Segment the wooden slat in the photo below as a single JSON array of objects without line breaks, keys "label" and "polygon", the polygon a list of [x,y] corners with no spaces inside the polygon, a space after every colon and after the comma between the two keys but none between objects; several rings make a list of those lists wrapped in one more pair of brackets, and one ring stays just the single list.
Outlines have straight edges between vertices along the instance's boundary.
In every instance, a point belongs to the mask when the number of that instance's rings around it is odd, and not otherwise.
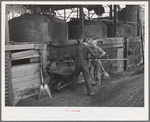
[{"label": "wooden slat", "polygon": [[127,40],[128,38],[128,43],[132,43],[141,42],[141,41],[140,37],[128,37]]},{"label": "wooden slat", "polygon": [[113,44],[124,43],[124,39],[122,38],[107,38],[103,39],[98,39],[94,40],[98,43],[101,42],[103,44]]},{"label": "wooden slat", "polygon": [[29,50],[27,51],[23,51],[15,53],[11,53],[13,54],[11,55],[13,60],[16,59],[23,57],[26,57],[31,56],[35,54],[39,54],[39,51],[37,50]]},{"label": "wooden slat", "polygon": [[11,60],[17,60],[29,58],[37,58],[41,56],[38,54],[33,54],[28,56],[22,57],[21,57],[13,59]]},{"label": "wooden slat", "polygon": [[34,44],[20,43],[16,43],[16,45],[5,45],[5,51],[9,51],[18,50],[33,49],[41,49],[42,45],[43,44]]},{"label": "wooden slat", "polygon": [[16,78],[12,79],[12,84],[14,84],[27,81],[36,79],[40,78],[40,72],[32,75],[31,75],[23,77]]},{"label": "wooden slat", "polygon": [[32,58],[31,57],[30,62],[39,62],[40,60],[40,58],[38,57],[34,58]]},{"label": "wooden slat", "polygon": [[122,43],[118,44],[105,45],[98,44],[98,47],[99,45],[102,49],[113,48],[117,48],[124,47],[124,44]]},{"label": "wooden slat", "polygon": [[11,76],[12,80],[13,78],[17,78],[25,76],[34,74],[39,71],[39,65],[41,65],[41,63],[30,63],[32,64],[28,64],[13,66],[11,69]]},{"label": "wooden slat", "polygon": [[15,90],[13,90],[13,99],[18,99],[26,97],[30,97],[29,96],[34,94],[37,93],[38,93],[38,88],[39,84],[35,84],[32,86],[30,86],[23,88]]},{"label": "wooden slat", "polygon": [[12,50],[19,50],[30,49],[34,49],[34,44],[28,44],[24,45],[5,45],[5,51]]},{"label": "wooden slat", "polygon": [[37,79],[31,80],[24,82],[17,83],[12,85],[13,90],[22,88],[34,85],[35,84],[40,84],[41,83],[41,79],[39,78]]}]

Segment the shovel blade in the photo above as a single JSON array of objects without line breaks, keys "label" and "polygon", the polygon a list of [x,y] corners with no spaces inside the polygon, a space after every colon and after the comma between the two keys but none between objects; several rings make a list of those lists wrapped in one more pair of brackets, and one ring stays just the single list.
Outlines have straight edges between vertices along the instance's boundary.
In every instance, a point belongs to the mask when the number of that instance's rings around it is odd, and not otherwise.
[{"label": "shovel blade", "polygon": [[108,73],[106,72],[104,72],[103,75],[104,78],[109,79],[110,77]]},{"label": "shovel blade", "polygon": [[47,98],[53,99],[52,98],[49,88],[47,84],[41,84],[39,87],[39,91],[38,89],[39,93],[39,97],[38,95],[39,101],[42,100],[43,100]]}]

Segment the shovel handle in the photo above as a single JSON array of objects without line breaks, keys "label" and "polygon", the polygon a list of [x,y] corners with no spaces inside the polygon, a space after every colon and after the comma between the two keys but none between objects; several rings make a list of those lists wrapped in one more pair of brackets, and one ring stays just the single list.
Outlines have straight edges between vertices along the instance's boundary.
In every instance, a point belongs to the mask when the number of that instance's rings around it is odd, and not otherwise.
[{"label": "shovel handle", "polygon": [[42,84],[44,84],[43,75],[41,66],[40,68],[39,66],[41,75]]},{"label": "shovel handle", "polygon": [[99,63],[99,64],[101,67],[104,73],[105,72],[106,72],[101,63],[99,59],[97,59]]}]

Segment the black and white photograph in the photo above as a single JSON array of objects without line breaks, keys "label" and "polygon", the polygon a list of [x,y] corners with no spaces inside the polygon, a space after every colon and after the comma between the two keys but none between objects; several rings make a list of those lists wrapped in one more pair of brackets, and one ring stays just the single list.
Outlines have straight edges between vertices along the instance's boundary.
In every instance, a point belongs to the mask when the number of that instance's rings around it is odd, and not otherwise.
[{"label": "black and white photograph", "polygon": [[2,110],[3,108],[2,118],[5,120],[89,120],[148,120],[149,97],[148,96],[149,90],[148,67],[148,48],[149,44],[148,35],[149,22],[148,13],[148,2],[138,1],[134,2],[128,1],[92,1],[63,1],[59,2],[53,1],[16,1],[2,1],[1,18],[2,28],[1,53],[2,67],[1,74],[2,78],[1,82]]}]

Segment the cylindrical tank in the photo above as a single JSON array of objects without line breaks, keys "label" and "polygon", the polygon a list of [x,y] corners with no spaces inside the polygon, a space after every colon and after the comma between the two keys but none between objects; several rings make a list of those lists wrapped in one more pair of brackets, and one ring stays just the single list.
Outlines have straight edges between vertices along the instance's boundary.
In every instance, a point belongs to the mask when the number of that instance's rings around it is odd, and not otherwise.
[{"label": "cylindrical tank", "polygon": [[126,8],[123,8],[122,11],[119,11],[118,16],[119,21],[127,21],[130,23],[127,23],[133,27],[133,36],[136,37],[137,35],[137,18],[138,20],[137,15],[138,5],[126,5]]},{"label": "cylindrical tank", "polygon": [[65,42],[67,39],[68,41],[68,23],[67,23],[64,21],[49,15],[33,14],[26,14],[19,17],[13,19],[9,21],[10,41],[23,42],[60,42],[58,41]]},{"label": "cylindrical tank", "polygon": [[[129,24],[122,23],[118,22],[120,23],[117,23],[117,32],[118,36],[123,37],[132,37],[133,35],[133,30],[132,26],[128,25]],[[105,20],[103,20],[103,24],[104,22],[107,26],[107,36],[110,37],[114,37],[114,26],[112,22]]]},{"label": "cylindrical tank", "polygon": [[[96,21],[86,20],[84,22],[84,36],[90,38],[107,38],[107,27],[104,23]],[[79,21],[80,20],[76,19],[69,22],[69,38],[72,39],[76,38],[80,38],[80,34]]]}]

